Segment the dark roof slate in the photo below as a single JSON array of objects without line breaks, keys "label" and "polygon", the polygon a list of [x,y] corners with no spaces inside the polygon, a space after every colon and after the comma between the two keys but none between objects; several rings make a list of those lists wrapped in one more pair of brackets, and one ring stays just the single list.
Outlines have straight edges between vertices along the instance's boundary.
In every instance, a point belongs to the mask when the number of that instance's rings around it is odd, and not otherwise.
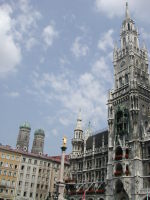
[{"label": "dark roof slate", "polygon": [[91,136],[87,139],[86,144],[86,148],[87,150],[92,149],[93,143],[93,138],[95,138],[95,148],[100,148],[102,145],[102,138],[104,135],[104,145],[108,145],[108,130],[104,130],[106,131],[99,132],[94,135]]}]

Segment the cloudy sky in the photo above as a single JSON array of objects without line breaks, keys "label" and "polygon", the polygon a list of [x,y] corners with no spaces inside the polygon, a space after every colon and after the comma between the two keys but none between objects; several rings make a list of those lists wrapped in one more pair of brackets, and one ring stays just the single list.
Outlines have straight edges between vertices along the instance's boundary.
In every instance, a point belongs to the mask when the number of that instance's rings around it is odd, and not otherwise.
[{"label": "cloudy sky", "polygon": [[[0,97],[0,143],[15,146],[20,124],[27,121],[31,124],[31,136],[30,149],[31,147],[35,129],[40,128],[44,129],[46,134],[45,143],[45,153],[53,155],[60,153],[60,147],[63,135],[68,136],[68,148],[67,153],[71,152],[71,142],[78,112],[81,107],[83,122],[83,129],[86,129],[88,122],[91,121],[93,131],[107,127],[107,106],[106,108],[108,90],[113,87],[113,76],[112,53],[114,44],[117,40],[119,46],[119,36],[121,24],[125,14],[125,0],[31,0],[0,0]],[[150,14],[149,10],[150,4],[150,0],[130,0],[129,5],[131,15],[139,29],[141,45],[144,40],[149,51],[150,49]]]}]

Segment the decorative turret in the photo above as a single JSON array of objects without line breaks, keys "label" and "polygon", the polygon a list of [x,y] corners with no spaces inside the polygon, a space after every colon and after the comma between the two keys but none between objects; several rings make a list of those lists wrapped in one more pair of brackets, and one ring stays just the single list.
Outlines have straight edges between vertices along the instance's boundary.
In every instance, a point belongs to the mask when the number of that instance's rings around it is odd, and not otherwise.
[{"label": "decorative turret", "polygon": [[37,129],[34,134],[34,139],[32,147],[32,151],[30,152],[37,154],[43,154],[44,142],[45,135],[44,130],[40,129]]},{"label": "decorative turret", "polygon": [[126,16],[126,19],[130,19],[130,16],[128,6],[128,2],[126,2],[126,14],[125,12]]},{"label": "decorative turret", "polygon": [[122,24],[121,33],[121,47],[122,49],[131,48],[134,46],[134,47],[139,48],[138,32],[134,25],[134,22],[130,17],[128,6],[128,3],[126,3],[126,8],[125,19]]},{"label": "decorative turret", "polygon": [[75,129],[76,130],[82,130],[82,121],[81,114],[81,110],[79,110],[77,121],[77,123]]},{"label": "decorative turret", "polygon": [[82,152],[83,150],[83,136],[82,123],[81,114],[81,110],[80,110],[78,115],[77,122],[76,126],[74,130],[74,138],[72,140],[72,154],[75,155],[76,155]]},{"label": "decorative turret", "polygon": [[144,47],[140,47],[139,42],[139,36],[138,31],[133,20],[132,20],[130,16],[128,7],[128,3],[126,3],[125,19],[123,20],[121,29],[120,34],[120,39],[121,43],[119,49],[116,44],[114,48],[113,59],[114,68],[115,82],[115,89],[118,89],[128,84],[133,88],[137,87],[138,83],[145,86],[145,87],[149,87],[148,65],[148,54],[145,45],[142,46]]},{"label": "decorative turret", "polygon": [[17,140],[17,144],[16,145],[17,149],[25,151],[28,151],[29,145],[29,141],[31,128],[29,123],[27,122],[23,123],[25,124],[20,125],[20,128]]},{"label": "decorative turret", "polygon": [[88,137],[92,136],[92,133],[91,122],[89,121],[87,129],[85,130],[84,139],[87,140],[88,138]]}]

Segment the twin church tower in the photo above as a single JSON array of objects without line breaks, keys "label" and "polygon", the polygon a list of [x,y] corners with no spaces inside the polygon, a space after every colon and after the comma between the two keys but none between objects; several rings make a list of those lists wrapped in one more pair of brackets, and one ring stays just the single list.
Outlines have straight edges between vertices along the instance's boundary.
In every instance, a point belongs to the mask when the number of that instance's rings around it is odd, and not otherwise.
[{"label": "twin church tower", "polygon": [[[26,122],[24,124],[20,126],[19,134],[18,135],[17,142],[16,146],[18,150],[22,150],[28,152],[29,147],[30,133],[31,129],[30,125]],[[44,144],[45,133],[44,132],[42,129],[37,129],[34,134],[34,138],[31,152],[37,154],[41,154],[41,155],[43,154]]]}]

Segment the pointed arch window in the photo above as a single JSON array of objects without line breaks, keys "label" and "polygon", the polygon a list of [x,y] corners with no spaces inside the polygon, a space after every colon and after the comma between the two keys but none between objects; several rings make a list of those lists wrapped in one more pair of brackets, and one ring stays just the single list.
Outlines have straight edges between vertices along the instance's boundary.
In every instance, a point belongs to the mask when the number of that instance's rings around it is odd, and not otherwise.
[{"label": "pointed arch window", "polygon": [[128,29],[130,32],[130,24],[128,22]]},{"label": "pointed arch window", "polygon": [[127,39],[123,38],[123,46],[127,45],[126,44],[126,40]]},{"label": "pointed arch window", "polygon": [[122,148],[119,146],[118,146],[115,151],[115,160],[122,160],[123,154]]},{"label": "pointed arch window", "polygon": [[127,109],[126,108],[122,109],[118,108],[118,110],[115,115],[115,127],[116,131],[115,129],[116,135],[116,141],[119,141],[120,138],[122,140],[125,135],[126,140],[127,139],[128,139],[129,119],[129,113]]},{"label": "pointed arch window", "polygon": [[123,85],[122,78],[121,76],[119,79],[119,86],[121,87]]},{"label": "pointed arch window", "polygon": [[129,80],[128,81],[128,76],[129,75],[125,74],[125,84],[127,84]]},{"label": "pointed arch window", "polygon": [[116,168],[115,174],[113,175],[117,176],[121,176],[123,173],[123,168],[121,164],[119,163],[117,163]]}]

